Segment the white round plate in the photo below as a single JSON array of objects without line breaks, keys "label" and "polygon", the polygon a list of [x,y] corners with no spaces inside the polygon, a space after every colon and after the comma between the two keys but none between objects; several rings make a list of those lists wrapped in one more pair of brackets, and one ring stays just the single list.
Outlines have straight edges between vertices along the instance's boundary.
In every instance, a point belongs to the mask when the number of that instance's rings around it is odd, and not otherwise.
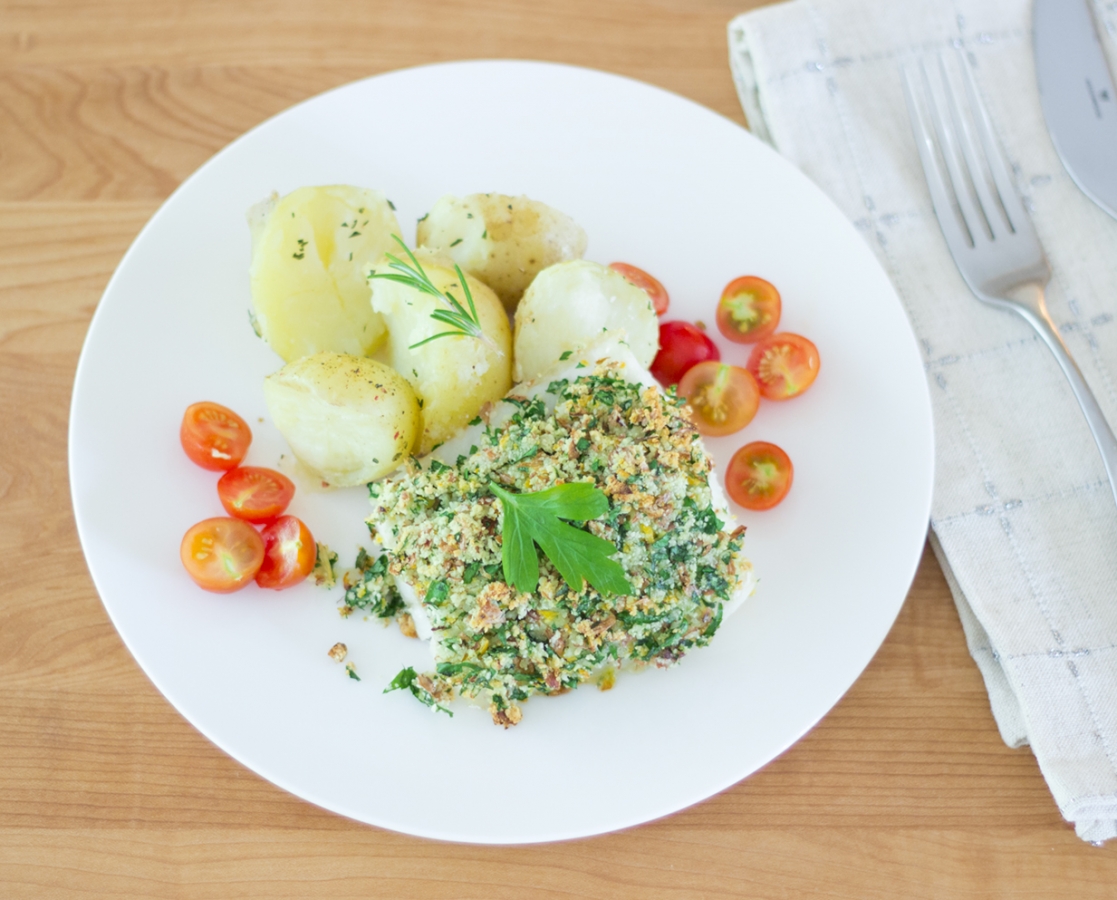
[{"label": "white round plate", "polygon": [[[863,670],[888,632],[913,578],[928,524],[933,456],[929,398],[919,353],[896,294],[865,242],[834,205],[797,169],[733,123],[679,96],[607,73],[549,64],[482,60],[392,72],[337,89],[288,110],[233,142],[185,182],[142,230],[115,273],[92,322],[76,377],[70,429],[70,472],[77,525],[93,579],[116,628],[141,666],[165,697],[210,740],[257,773],[301,798],[355,819],[414,835],[482,843],[526,843],[581,837],[646,822],[707,798],[757,770],[796,741],[832,707]],[[609,693],[592,688],[527,702],[522,723],[508,731],[493,726],[486,711],[466,707],[451,719],[385,687],[401,666],[430,664],[426,647],[377,622],[339,618],[335,595],[306,584],[279,594],[250,587],[234,595],[210,595],[193,586],[177,559],[180,539],[190,524],[221,513],[213,474],[189,463],[176,436],[184,408],[194,400],[216,400],[240,412],[256,432],[247,463],[274,466],[286,447],[267,417],[260,381],[282,363],[250,329],[248,207],[273,191],[334,182],[381,188],[394,201],[405,234],[440,195],[493,191],[541,199],[571,215],[589,234],[588,259],[629,261],[653,272],[672,294],[668,318],[713,321],[722,286],[740,274],[759,274],[779,286],[785,306],[781,329],[806,334],[820,347],[821,373],[809,393],[789,403],[766,403],[744,433],[709,442],[721,469],[738,445],[763,438],[783,446],[795,463],[795,487],[782,505],[769,513],[741,513],[760,588],[712,642],[671,670],[623,674]],[[364,489],[330,493],[299,492],[290,508],[349,565],[366,535]],[[347,643],[359,683],[326,655],[336,641]],[[725,360],[742,364],[748,351],[715,335]]]}]

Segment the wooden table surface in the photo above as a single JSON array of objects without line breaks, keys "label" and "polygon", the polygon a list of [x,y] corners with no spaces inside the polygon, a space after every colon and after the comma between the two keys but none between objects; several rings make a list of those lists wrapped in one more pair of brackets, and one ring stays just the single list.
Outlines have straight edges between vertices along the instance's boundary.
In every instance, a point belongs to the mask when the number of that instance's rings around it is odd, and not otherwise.
[{"label": "wooden table surface", "polygon": [[681,93],[743,124],[727,65],[725,24],[756,0],[572,0],[544,5],[522,0],[381,0],[377,2],[166,2],[123,0],[3,3],[0,14],[0,540],[7,562],[0,577],[0,896],[17,898],[448,897],[1111,897],[1117,895],[1117,844],[1099,849],[1080,842],[1061,819],[1029,750],[1010,750],[1001,743],[941,572],[928,552],[894,629],[866,671],[832,712],[799,743],[750,779],[691,809],[626,832],[560,844],[520,848],[477,848],[416,839],[357,824],[311,806],[264,781],[219,751],[182,719],[144,676],[114,631],[89,578],[71,516],[65,437],[73,375],[88,323],[108,279],[138,230],[179,183],[225,143],[283,108],[334,86],[394,68],[467,56],[537,58],[587,65],[632,76]]}]

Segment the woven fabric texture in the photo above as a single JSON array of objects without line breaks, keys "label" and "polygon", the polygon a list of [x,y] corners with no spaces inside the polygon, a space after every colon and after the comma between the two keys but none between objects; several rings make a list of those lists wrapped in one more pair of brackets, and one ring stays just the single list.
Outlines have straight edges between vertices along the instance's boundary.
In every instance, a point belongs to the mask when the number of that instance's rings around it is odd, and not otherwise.
[{"label": "woven fabric texture", "polygon": [[[1046,296],[1050,313],[1111,423],[1117,423],[1117,223],[1081,193],[1063,168],[1045,128],[1035,77],[1029,0],[796,0],[739,16],[729,26],[730,62],[749,125],[830,194],[871,244],[901,297],[924,355],[935,417],[937,475],[932,511],[932,543],[953,591],[972,654],[984,677],[1000,733],[1010,746],[1030,745],[1064,817],[1086,841],[1101,842],[1117,835],[1117,506],[1091,433],[1054,358],[1022,318],[979,303],[957,272],[936,220],[913,138],[901,85],[901,65],[943,54],[949,66],[969,65],[1054,271]],[[1102,2],[1096,8],[1112,70],[1117,71],[1117,2]]]}]

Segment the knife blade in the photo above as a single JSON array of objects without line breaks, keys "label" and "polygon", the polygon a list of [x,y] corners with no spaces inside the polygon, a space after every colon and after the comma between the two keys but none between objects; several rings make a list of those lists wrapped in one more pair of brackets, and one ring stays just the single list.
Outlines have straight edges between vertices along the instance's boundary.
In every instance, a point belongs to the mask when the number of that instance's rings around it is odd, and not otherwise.
[{"label": "knife blade", "polygon": [[1065,168],[1084,193],[1109,214],[1117,219],[1117,96],[1088,0],[1035,0],[1033,19],[1035,59],[1042,108],[1049,132]]}]

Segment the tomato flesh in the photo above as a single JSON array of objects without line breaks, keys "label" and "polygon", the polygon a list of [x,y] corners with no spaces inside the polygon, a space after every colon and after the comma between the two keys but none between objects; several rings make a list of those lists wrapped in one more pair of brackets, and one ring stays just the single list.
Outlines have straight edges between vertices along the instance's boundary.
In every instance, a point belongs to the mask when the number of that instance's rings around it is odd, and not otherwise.
[{"label": "tomato flesh", "polygon": [[819,370],[820,360],[818,351],[814,344],[806,338],[796,334],[786,332],[772,335],[758,343],[750,355],[747,366],[759,383],[762,397],[773,400],[786,400],[801,395],[814,382]]},{"label": "tomato flesh", "polygon": [[711,360],[715,361],[720,360],[720,351],[710,338],[693,324],[681,321],[669,321],[660,323],[659,334],[660,348],[650,367],[651,374],[664,386],[676,385],[690,368],[700,362]]},{"label": "tomato flesh", "polygon": [[782,501],[790,490],[793,479],[793,468],[790,458],[781,448],[772,443],[757,441],[745,445],[734,454],[726,470],[726,490],[735,503],[747,509],[758,511],[771,509]]},{"label": "tomato flesh", "polygon": [[679,382],[678,395],[687,399],[693,423],[701,434],[711,436],[723,436],[739,431],[752,421],[759,407],[760,391],[754,376],[747,369],[714,361],[703,361],[691,367]]},{"label": "tomato flesh", "polygon": [[251,431],[245,420],[228,408],[216,403],[205,401],[190,405],[185,412],[180,428],[180,440],[186,454],[194,463],[208,470],[221,471],[235,468],[245,456],[252,439]]},{"label": "tomato flesh", "polygon": [[295,492],[295,485],[285,476],[273,470],[261,467],[244,466],[230,469],[219,480],[217,486],[219,498],[227,513],[231,516],[255,523],[264,523],[276,518],[285,511]]},{"label": "tomato flesh", "polygon": [[667,310],[669,303],[669,296],[661,282],[645,271],[635,266],[621,262],[609,263],[609,268],[616,271],[632,284],[644,290],[651,300],[655,311],[658,316],[662,316]]},{"label": "tomato flesh", "polygon": [[285,515],[263,528],[262,535],[265,550],[263,562],[256,574],[256,582],[260,587],[278,590],[293,586],[304,580],[313,569],[316,561],[317,547],[311,534],[304,523],[294,516]]},{"label": "tomato flesh", "polygon": [[738,343],[752,343],[760,340],[775,332],[780,319],[782,307],[779,291],[769,282],[756,276],[742,276],[729,283],[722,293],[717,310],[717,324],[720,332],[729,340]]},{"label": "tomato flesh", "polygon": [[265,542],[251,524],[236,518],[217,517],[204,520],[191,527],[184,536],[180,548],[180,558],[188,574],[204,590],[220,593],[228,593],[242,588],[256,577],[265,557]]}]

